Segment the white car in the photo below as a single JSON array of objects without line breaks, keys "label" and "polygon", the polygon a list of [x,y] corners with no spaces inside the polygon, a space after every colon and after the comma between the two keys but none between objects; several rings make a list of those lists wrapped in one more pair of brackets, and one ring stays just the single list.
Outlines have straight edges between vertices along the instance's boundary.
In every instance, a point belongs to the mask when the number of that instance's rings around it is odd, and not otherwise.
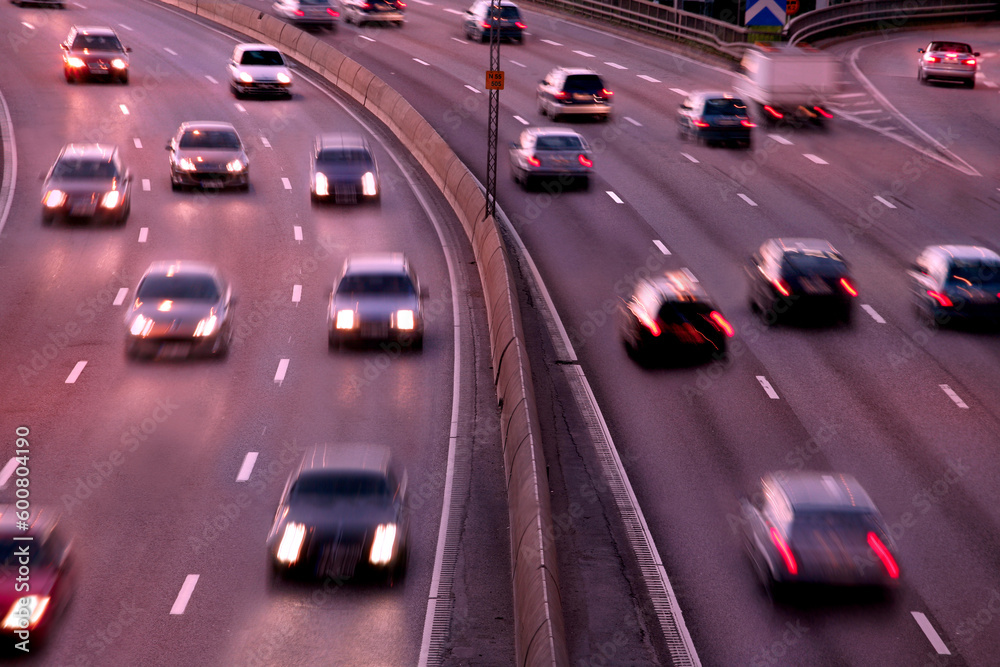
[{"label": "white car", "polygon": [[292,77],[290,69],[284,58],[278,49],[269,45],[258,43],[237,44],[228,65],[231,90],[237,98],[252,94],[278,95],[291,98]]}]

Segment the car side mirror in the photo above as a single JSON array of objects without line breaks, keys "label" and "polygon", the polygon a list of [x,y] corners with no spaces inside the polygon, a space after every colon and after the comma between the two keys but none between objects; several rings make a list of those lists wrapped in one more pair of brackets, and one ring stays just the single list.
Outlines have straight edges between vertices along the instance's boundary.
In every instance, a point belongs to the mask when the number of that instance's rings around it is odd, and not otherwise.
[{"label": "car side mirror", "polygon": [[919,53],[923,53],[926,51],[922,48],[918,48],[917,51]]},{"label": "car side mirror", "polygon": [[60,43],[60,48],[65,51],[68,51],[69,49],[68,45],[64,43]]},{"label": "car side mirror", "polygon": [[973,55],[974,56],[978,57],[980,56],[980,52],[974,52]]}]

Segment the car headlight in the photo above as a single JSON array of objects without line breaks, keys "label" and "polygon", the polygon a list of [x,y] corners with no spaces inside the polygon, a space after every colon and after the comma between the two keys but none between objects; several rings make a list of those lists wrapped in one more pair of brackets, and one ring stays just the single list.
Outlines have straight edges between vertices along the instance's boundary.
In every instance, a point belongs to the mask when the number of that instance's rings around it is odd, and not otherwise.
[{"label": "car headlight", "polygon": [[276,77],[278,82],[284,84],[291,84],[291,77],[287,74],[283,72],[279,72]]},{"label": "car headlight", "polygon": [[396,541],[396,537],[397,529],[395,523],[379,524],[376,530],[369,557],[370,563],[374,565],[384,565],[390,563],[394,556]]},{"label": "car headlight", "polygon": [[253,83],[253,77],[247,72],[240,72],[238,77],[241,82],[246,83]]},{"label": "car headlight", "polygon": [[67,194],[59,190],[49,190],[43,199],[44,206],[51,208],[57,208],[62,206],[67,201]]},{"label": "car headlight", "polygon": [[290,565],[294,563],[298,560],[305,535],[305,525],[293,522],[286,525],[285,530],[277,551],[276,557],[279,562],[285,563]]},{"label": "car headlight", "polygon": [[395,316],[395,325],[398,330],[413,330],[415,325],[414,310],[404,309],[396,311]]},{"label": "car headlight", "polygon": [[101,204],[102,207],[108,209],[112,209],[117,207],[120,201],[120,191],[116,190],[113,190],[108,192],[103,196]]},{"label": "car headlight", "polygon": [[43,616],[50,600],[48,596],[29,595],[15,600],[0,626],[4,629],[17,630],[23,630],[36,627]]},{"label": "car headlight", "polygon": [[178,163],[179,168],[185,171],[195,171],[196,167],[195,162],[190,158],[181,158]]},{"label": "car headlight", "polygon": [[336,328],[346,330],[353,329],[355,325],[354,318],[354,312],[351,310],[341,310],[337,312],[336,319]]},{"label": "car headlight", "polygon": [[371,172],[366,172],[362,177],[362,194],[365,196],[373,196],[377,195],[377,189],[374,174]]},{"label": "car headlight", "polygon": [[73,68],[81,68],[85,66],[85,62],[81,58],[77,57],[69,57],[67,61],[68,65]]},{"label": "car headlight", "polygon": [[120,58],[114,58],[111,62],[111,64],[114,69],[121,70],[125,69],[128,66],[124,59]]},{"label": "car headlight", "polygon": [[146,337],[150,332],[154,323],[152,319],[139,314],[133,321],[130,328],[131,335]]},{"label": "car headlight", "polygon": [[217,322],[217,315],[212,315],[207,318],[200,320],[196,328],[194,334],[195,337],[206,337],[212,335],[215,330]]},{"label": "car headlight", "polygon": [[329,185],[327,177],[322,172],[318,172],[315,177],[315,191],[317,196],[327,196],[329,193]]},{"label": "car headlight", "polygon": [[226,165],[227,170],[231,172],[241,172],[246,167],[241,160],[237,158],[233,160]]}]

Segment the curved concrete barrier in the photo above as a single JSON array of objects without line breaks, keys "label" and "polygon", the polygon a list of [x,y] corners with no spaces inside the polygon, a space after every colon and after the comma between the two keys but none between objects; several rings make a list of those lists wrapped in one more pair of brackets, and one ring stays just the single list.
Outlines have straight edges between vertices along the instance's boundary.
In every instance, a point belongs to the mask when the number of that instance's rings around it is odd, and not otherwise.
[{"label": "curved concrete barrier", "polygon": [[300,30],[258,10],[222,0],[158,0],[164,4],[179,7],[276,46],[354,98],[382,121],[420,162],[448,200],[472,245],[486,301],[495,382],[501,413],[501,432],[508,496],[515,619],[515,649],[518,666],[568,666],[547,480],[530,369],[512,271],[496,220],[485,217],[486,199],[473,175],[430,124],[390,86],[333,47]]}]

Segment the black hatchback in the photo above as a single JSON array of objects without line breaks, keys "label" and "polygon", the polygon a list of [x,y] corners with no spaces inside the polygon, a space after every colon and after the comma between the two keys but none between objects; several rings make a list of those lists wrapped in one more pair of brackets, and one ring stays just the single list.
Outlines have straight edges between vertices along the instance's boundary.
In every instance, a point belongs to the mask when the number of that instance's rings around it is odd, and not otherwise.
[{"label": "black hatchback", "polygon": [[1000,323],[1000,255],[990,249],[977,246],[941,245],[927,247],[919,255],[910,270],[911,286],[917,310],[929,326],[943,326],[962,322],[995,325]]},{"label": "black hatchback", "polygon": [[725,142],[732,141],[749,147],[751,140],[751,132],[755,125],[749,117],[747,104],[741,99],[728,92],[692,92],[680,105],[677,116],[678,133],[681,137],[710,142],[714,141]]}]

